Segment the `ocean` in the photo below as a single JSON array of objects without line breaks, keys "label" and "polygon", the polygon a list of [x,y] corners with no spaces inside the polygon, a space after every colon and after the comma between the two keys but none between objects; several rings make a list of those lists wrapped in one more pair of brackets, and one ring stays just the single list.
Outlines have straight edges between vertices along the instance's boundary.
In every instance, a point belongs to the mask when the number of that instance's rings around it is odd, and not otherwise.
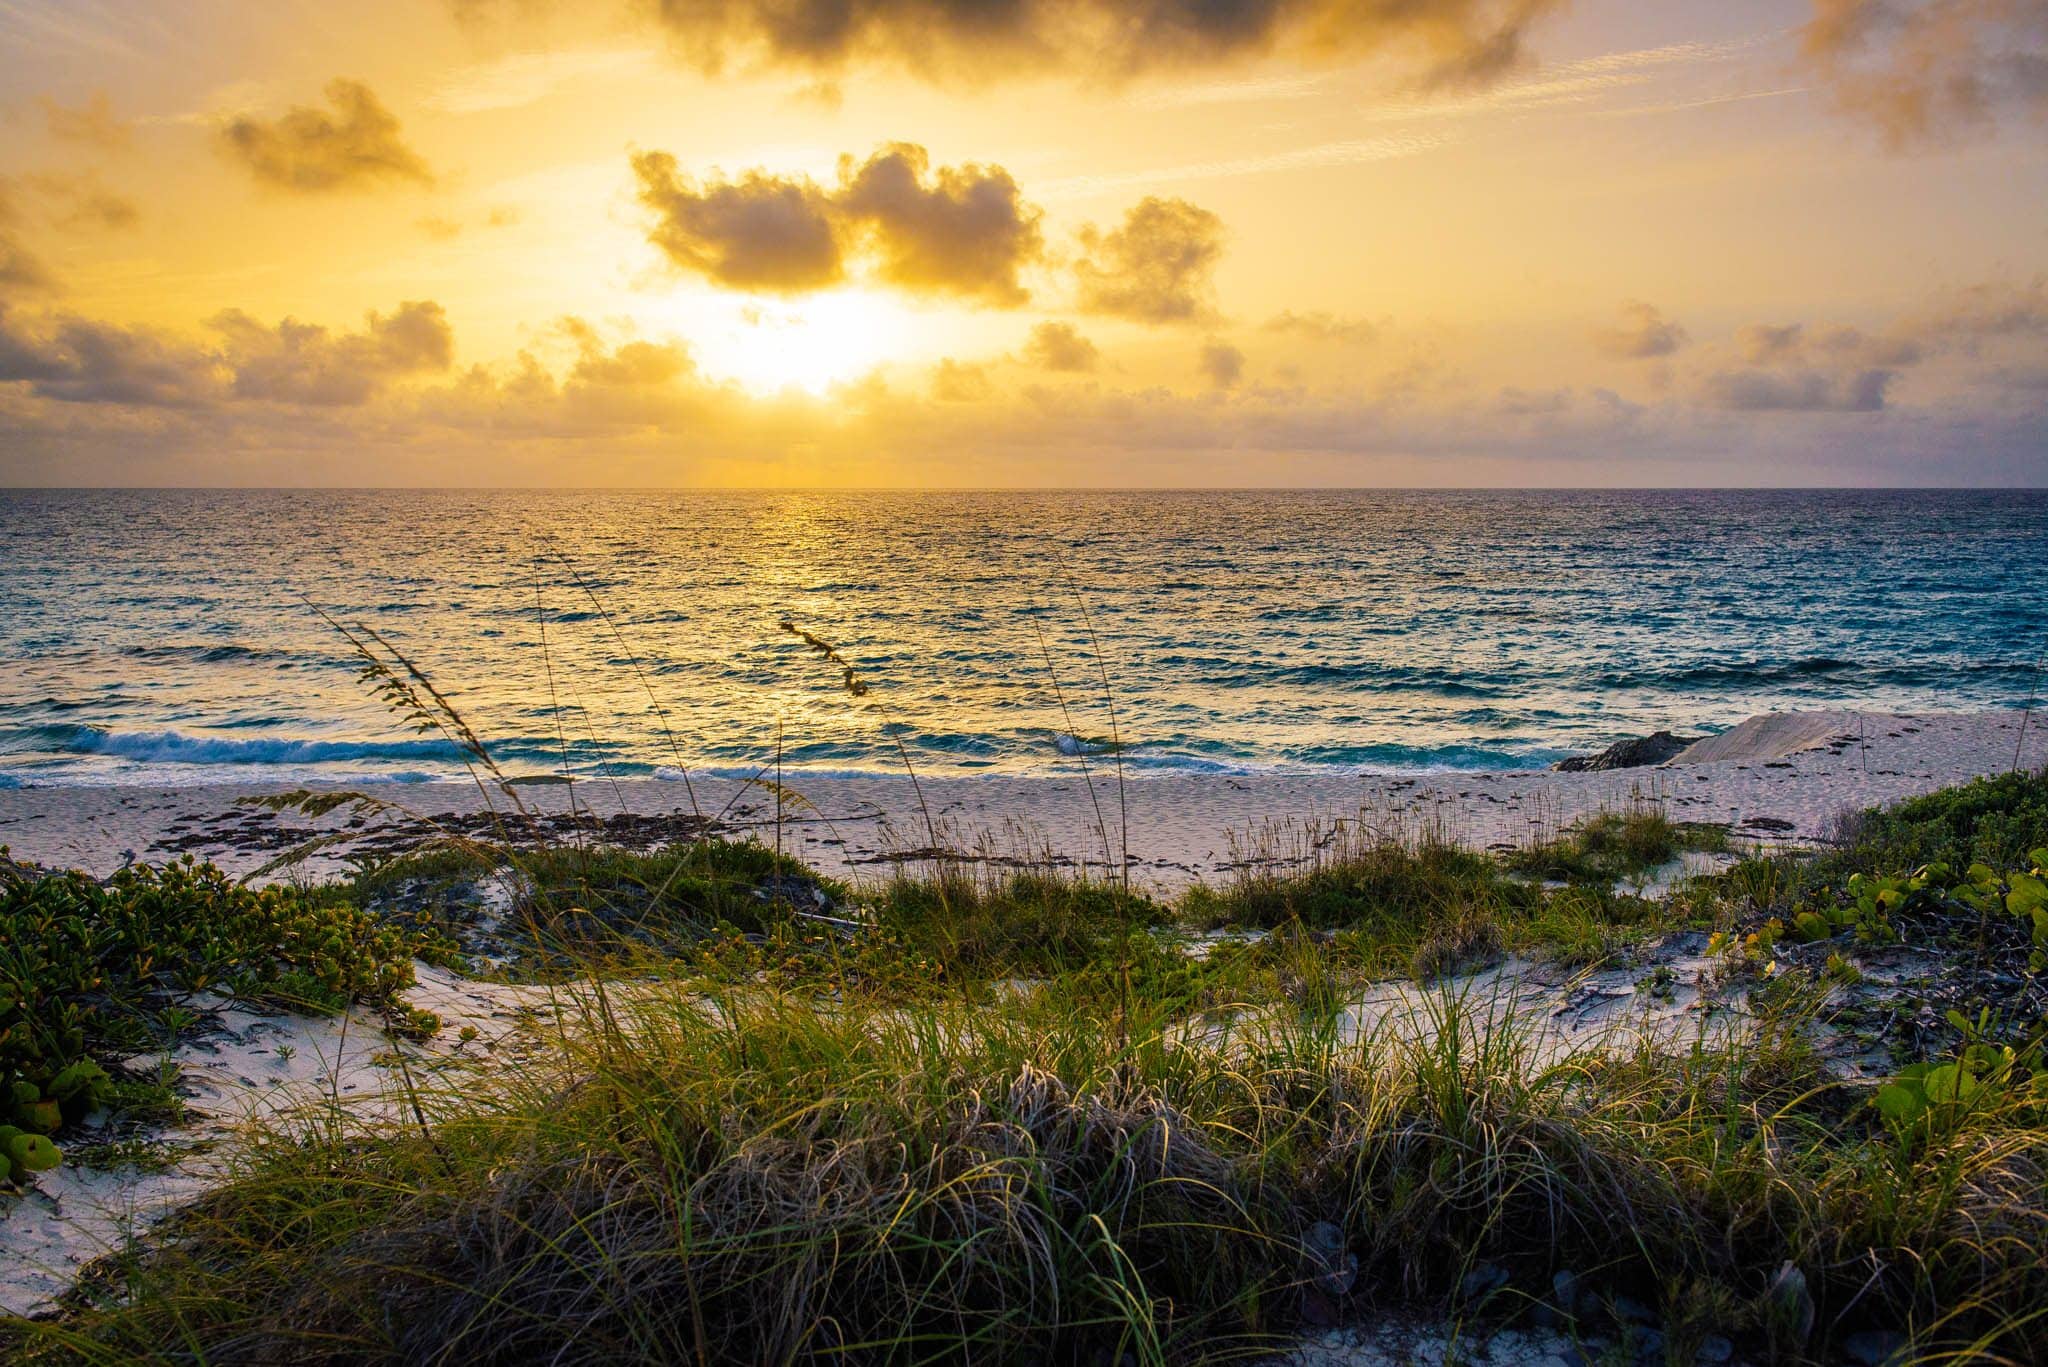
[{"label": "ocean", "polygon": [[[1706,733],[1763,710],[1830,705],[1933,711],[2023,705],[2048,636],[2048,492],[2026,491],[884,493],[0,491],[0,785],[171,784],[309,779],[428,781],[463,777],[461,751],[389,712],[364,682],[343,627],[373,631],[447,693],[508,774],[663,777],[696,770],[864,773],[1060,773],[1120,742],[1128,771],[1523,769],[1657,728]],[[784,623],[836,648],[829,660]]]}]

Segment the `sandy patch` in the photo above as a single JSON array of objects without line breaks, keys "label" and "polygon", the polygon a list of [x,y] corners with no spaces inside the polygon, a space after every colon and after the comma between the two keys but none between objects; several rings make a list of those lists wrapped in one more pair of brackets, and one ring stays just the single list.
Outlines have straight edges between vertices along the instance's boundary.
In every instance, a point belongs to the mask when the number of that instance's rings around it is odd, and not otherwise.
[{"label": "sandy patch", "polygon": [[[401,1052],[412,1067],[437,1074],[516,1059],[543,1039],[542,1025],[553,1020],[560,996],[542,988],[472,982],[421,963],[409,1001],[440,1013],[446,1026],[427,1046],[395,1045],[368,1016],[309,1017],[218,1007],[212,1013],[216,1028],[167,1055],[138,1057],[130,1065],[173,1068],[190,1116],[188,1124],[149,1136],[161,1155],[148,1166],[83,1167],[72,1161],[39,1176],[17,1196],[0,1194],[0,1245],[10,1253],[7,1271],[0,1278],[0,1313],[27,1314],[71,1285],[81,1267],[117,1247],[127,1235],[199,1196],[218,1181],[241,1127],[261,1117],[338,1099],[370,1112],[398,1113],[402,1075],[394,1065]],[[104,1136],[90,1119],[61,1136],[73,1152]],[[477,1029],[477,1038],[465,1043],[458,1038],[465,1025]]]}]

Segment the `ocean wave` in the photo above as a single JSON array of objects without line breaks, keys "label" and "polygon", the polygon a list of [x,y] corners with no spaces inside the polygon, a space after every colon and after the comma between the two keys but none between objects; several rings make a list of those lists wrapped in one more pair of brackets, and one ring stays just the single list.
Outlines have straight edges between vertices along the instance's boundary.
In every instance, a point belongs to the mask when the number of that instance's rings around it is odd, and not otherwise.
[{"label": "ocean wave", "polygon": [[1323,746],[1301,747],[1288,751],[1289,759],[1316,769],[1336,768],[1377,772],[1502,771],[1541,769],[1570,752],[1556,749],[1482,745],[1465,741],[1434,745],[1376,744],[1357,746]]},{"label": "ocean wave", "polygon": [[209,765],[278,765],[333,764],[381,760],[441,760],[460,762],[464,755],[454,744],[441,740],[344,741],[286,737],[242,738],[168,731],[116,732],[93,726],[59,724],[0,733],[0,752],[44,751],[61,754],[106,756],[140,762]]}]

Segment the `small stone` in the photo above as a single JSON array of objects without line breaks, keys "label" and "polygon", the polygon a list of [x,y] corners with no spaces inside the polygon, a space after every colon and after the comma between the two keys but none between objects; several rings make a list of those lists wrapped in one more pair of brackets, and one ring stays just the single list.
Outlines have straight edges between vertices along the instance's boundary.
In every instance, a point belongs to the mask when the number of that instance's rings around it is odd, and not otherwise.
[{"label": "small stone", "polygon": [[1460,1297],[1465,1300],[1479,1299],[1505,1286],[1509,1279],[1505,1269],[1491,1262],[1480,1264],[1465,1274],[1460,1283]]},{"label": "small stone", "polygon": [[1911,1343],[1904,1335],[1889,1331],[1865,1330],[1849,1334],[1843,1341],[1843,1348],[1850,1358],[1863,1367],[1902,1367],[1911,1357]]},{"label": "small stone", "polygon": [[1349,1292],[1356,1281],[1359,1265],[1357,1256],[1349,1250],[1348,1241],[1341,1228],[1332,1222],[1322,1221],[1311,1226],[1303,1236],[1303,1259],[1306,1272],[1316,1290],[1330,1297],[1340,1297]]},{"label": "small stone", "polygon": [[1647,1325],[1654,1323],[1656,1318],[1653,1312],[1644,1304],[1627,1296],[1616,1296],[1611,1301],[1610,1308],[1616,1320],[1624,1324]]},{"label": "small stone", "polygon": [[1696,1351],[1696,1362],[1704,1364],[1722,1364],[1733,1360],[1734,1347],[1731,1341],[1719,1335],[1709,1335],[1702,1340]]},{"label": "small stone", "polygon": [[1659,1330],[1643,1328],[1635,1330],[1630,1337],[1630,1345],[1639,1361],[1654,1361],[1663,1358],[1665,1343],[1664,1336]]},{"label": "small stone", "polygon": [[1302,1319],[1307,1325],[1317,1328],[1335,1328],[1343,1322],[1343,1315],[1340,1307],[1329,1297],[1311,1284],[1302,1288]]},{"label": "small stone", "polygon": [[1568,1319],[1574,1317],[1580,1312],[1580,1301],[1585,1292],[1577,1274],[1569,1269],[1557,1271],[1553,1278],[1553,1304],[1559,1313]]}]

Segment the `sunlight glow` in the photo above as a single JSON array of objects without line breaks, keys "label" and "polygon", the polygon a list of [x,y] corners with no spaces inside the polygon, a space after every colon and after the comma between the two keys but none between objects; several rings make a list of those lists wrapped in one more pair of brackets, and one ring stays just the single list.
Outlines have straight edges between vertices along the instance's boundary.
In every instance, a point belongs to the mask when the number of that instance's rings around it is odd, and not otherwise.
[{"label": "sunlight glow", "polygon": [[899,359],[911,331],[905,306],[886,296],[863,290],[837,290],[789,303],[756,301],[737,309],[728,321],[699,335],[696,347],[699,364],[709,376],[735,381],[756,394],[773,394],[793,388],[817,394]]}]

